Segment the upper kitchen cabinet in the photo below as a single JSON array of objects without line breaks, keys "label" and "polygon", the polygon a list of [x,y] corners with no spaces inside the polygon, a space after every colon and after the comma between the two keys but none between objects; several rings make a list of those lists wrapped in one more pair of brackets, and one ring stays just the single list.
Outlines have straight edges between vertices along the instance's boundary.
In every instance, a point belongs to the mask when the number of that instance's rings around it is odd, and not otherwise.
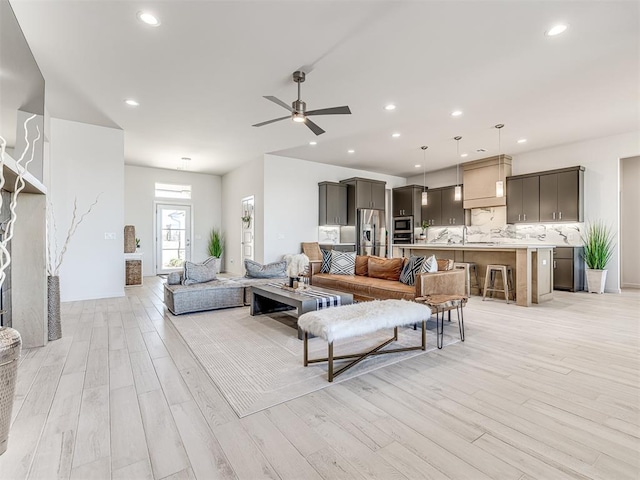
[{"label": "upper kitchen cabinet", "polygon": [[540,187],[538,174],[508,177],[506,181],[507,217],[507,223],[511,224],[518,223],[531,223],[540,221]]},{"label": "upper kitchen cabinet", "polygon": [[462,200],[456,201],[455,198],[455,186],[447,187],[442,189],[441,200],[441,225],[464,225],[464,212]]},{"label": "upper kitchen cabinet", "polygon": [[350,178],[339,182],[347,185],[347,200],[349,213],[351,216],[351,209],[370,209],[385,210],[385,188],[386,182],[369,179],[359,178]]},{"label": "upper kitchen cabinet", "polygon": [[464,185],[463,204],[464,209],[487,207],[502,206],[506,205],[506,197],[496,197],[496,181],[500,180],[504,181],[507,177],[511,175],[512,167],[511,168],[512,161],[511,157],[506,155],[501,155],[464,163],[463,166],[463,181]]},{"label": "upper kitchen cabinet", "polygon": [[578,166],[541,173],[539,179],[540,203],[540,222],[560,222],[583,221],[584,189],[584,167]]},{"label": "upper kitchen cabinet", "polygon": [[319,182],[319,225],[347,225],[347,185],[333,182]]},{"label": "upper kitchen cabinet", "polygon": [[421,195],[424,187],[417,185],[410,185],[408,186],[394,188],[392,192],[393,206],[393,217],[414,216],[414,225],[418,226],[421,222]]},{"label": "upper kitchen cabinet", "polygon": [[427,198],[428,204],[422,207],[422,220],[425,220],[431,226],[464,225],[464,211],[462,201],[455,201],[455,186],[427,190]]}]

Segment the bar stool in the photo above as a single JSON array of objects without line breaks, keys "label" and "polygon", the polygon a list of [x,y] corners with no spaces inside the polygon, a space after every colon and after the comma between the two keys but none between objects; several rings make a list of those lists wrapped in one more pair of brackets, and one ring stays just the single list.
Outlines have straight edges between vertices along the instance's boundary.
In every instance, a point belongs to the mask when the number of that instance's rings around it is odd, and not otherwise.
[{"label": "bar stool", "polygon": [[[486,299],[487,292],[491,292],[491,298],[493,298],[493,292],[501,292],[505,295],[506,303],[509,304],[509,291],[513,291],[513,299],[515,302],[515,292],[513,288],[513,274],[511,266],[505,265],[495,265],[491,264],[487,265],[485,279],[483,301]],[[503,289],[499,289],[495,288],[495,277],[498,272],[502,274]]]},{"label": "bar stool", "polygon": [[436,319],[437,348],[442,350],[443,344],[444,318],[445,311],[449,311],[449,321],[451,320],[450,315],[450,311],[455,308],[456,309],[461,342],[464,342],[465,338],[464,331],[463,307],[467,304],[468,297],[464,295],[447,295],[435,294],[422,297],[417,297],[415,301],[429,306],[433,312],[435,309]]},{"label": "bar stool", "polygon": [[477,288],[480,296],[482,293],[482,289],[479,283],[478,276],[478,270],[476,264],[472,262],[454,262],[454,269],[464,269],[466,276],[466,293],[469,297],[471,294],[471,287],[472,289],[471,280],[471,270],[473,270],[475,279],[475,288]]}]

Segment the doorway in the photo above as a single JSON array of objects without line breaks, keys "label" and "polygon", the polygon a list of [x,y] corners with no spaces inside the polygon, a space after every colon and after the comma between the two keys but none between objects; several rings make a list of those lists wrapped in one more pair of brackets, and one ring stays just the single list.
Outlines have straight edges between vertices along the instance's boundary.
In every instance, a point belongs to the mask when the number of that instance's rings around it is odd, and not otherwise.
[{"label": "doorway", "polygon": [[620,235],[619,242],[620,248],[621,288],[640,288],[640,258],[637,247],[640,234],[640,216],[638,212],[638,206],[640,202],[640,156],[621,159],[620,194]]},{"label": "doorway", "polygon": [[191,205],[162,204],[157,202],[156,207],[156,243],[155,247],[156,253],[156,274],[164,274],[181,269],[186,261],[191,260],[191,238],[192,234],[191,215]]},{"label": "doorway", "polygon": [[244,260],[254,260],[254,229],[255,225],[254,210],[254,196],[250,196],[242,199],[241,208],[242,215],[241,248],[241,255],[242,267],[244,270]]}]

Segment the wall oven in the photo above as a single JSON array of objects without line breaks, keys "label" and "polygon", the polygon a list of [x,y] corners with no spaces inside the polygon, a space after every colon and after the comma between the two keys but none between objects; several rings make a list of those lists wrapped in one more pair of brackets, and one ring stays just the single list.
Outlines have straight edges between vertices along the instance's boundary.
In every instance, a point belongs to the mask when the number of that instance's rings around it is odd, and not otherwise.
[{"label": "wall oven", "polygon": [[396,244],[412,244],[413,242],[413,233],[409,232],[394,232],[393,239],[393,243]]},{"label": "wall oven", "polygon": [[408,232],[413,233],[414,226],[413,225],[413,216],[406,216],[404,217],[394,217],[393,222],[394,228],[394,232]]}]

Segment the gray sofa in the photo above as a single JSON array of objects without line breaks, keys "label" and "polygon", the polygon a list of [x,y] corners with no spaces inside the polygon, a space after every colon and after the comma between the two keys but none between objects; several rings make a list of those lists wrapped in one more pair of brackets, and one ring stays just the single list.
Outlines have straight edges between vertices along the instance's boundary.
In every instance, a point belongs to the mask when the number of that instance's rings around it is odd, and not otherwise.
[{"label": "gray sofa", "polygon": [[251,286],[265,284],[274,282],[283,283],[287,277],[273,278],[256,278],[236,277],[234,278],[218,278],[209,282],[202,283],[185,286],[180,284],[174,285],[164,284],[164,303],[172,314],[177,315],[202,311],[249,305],[251,301]]}]

